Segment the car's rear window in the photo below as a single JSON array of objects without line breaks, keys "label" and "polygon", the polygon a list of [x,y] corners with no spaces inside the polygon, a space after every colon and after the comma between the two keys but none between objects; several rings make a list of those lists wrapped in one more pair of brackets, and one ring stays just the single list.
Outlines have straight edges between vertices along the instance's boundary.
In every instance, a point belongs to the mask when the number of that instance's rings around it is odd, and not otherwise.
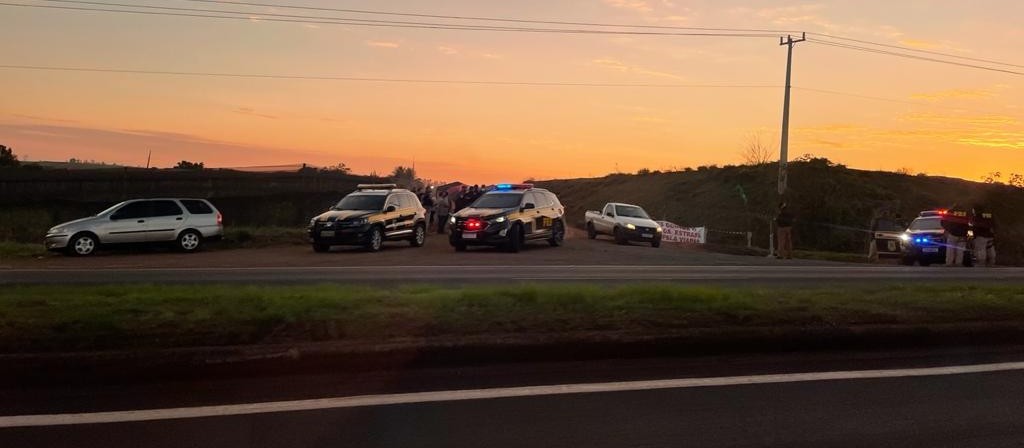
[{"label": "car's rear window", "polygon": [[205,201],[195,200],[181,200],[180,202],[183,204],[190,214],[209,214],[214,213],[212,209]]}]

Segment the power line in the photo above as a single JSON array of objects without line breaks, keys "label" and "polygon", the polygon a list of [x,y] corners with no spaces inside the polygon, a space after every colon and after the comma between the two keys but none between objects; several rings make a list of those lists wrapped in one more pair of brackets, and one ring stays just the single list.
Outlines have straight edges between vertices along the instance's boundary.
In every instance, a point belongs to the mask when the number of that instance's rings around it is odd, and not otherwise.
[{"label": "power line", "polygon": [[362,77],[303,75],[264,74],[244,73],[204,72],[150,70],[49,66],[17,65],[0,65],[0,69],[50,71],[60,71],[148,75],[189,76],[267,79],[306,80],[399,83],[449,84],[482,85],[530,86],[543,87],[613,87],[628,88],[632,87],[645,88],[779,88],[775,85],[755,84],[698,84],[614,83],[519,81],[461,80],[398,78]]},{"label": "power line", "polygon": [[885,50],[854,45],[827,41],[809,38],[806,41],[818,44],[872,53],[901,57],[905,58],[932,62],[990,71],[1018,75],[1024,75],[1024,72],[1016,71],[1011,70],[953,61],[939,59]]},{"label": "power line", "polygon": [[792,87],[797,90],[819,93],[852,97],[887,102],[904,104],[929,107],[934,107],[933,104],[904,100],[867,95],[833,90],[796,86]]},{"label": "power line", "polygon": [[180,12],[164,12],[101,8],[92,8],[50,5],[34,5],[0,2],[0,6],[53,9],[60,10],[101,12],[161,16],[226,19],[239,20],[256,20],[272,22],[341,25],[375,27],[434,29],[480,31],[546,33],[577,34],[688,36],[757,38],[776,37],[776,34],[747,34],[712,32],[670,32],[636,31],[594,30],[580,29],[492,27],[475,25],[441,24],[418,25],[381,21],[386,23],[371,23],[342,19],[312,20],[258,17],[249,12],[233,12],[245,16],[228,16],[208,14],[196,14]]},{"label": "power line", "polygon": [[[214,4],[224,4],[291,9],[379,15],[418,17],[459,20],[468,20],[541,24],[574,25],[602,27],[640,28],[659,29],[746,32],[789,33],[799,33],[802,31],[792,30],[737,28],[726,28],[692,27],[591,22],[519,19],[473,16],[446,15],[390,12],[383,11],[339,8],[316,7],[242,1],[214,0],[184,0],[192,2]],[[882,43],[816,32],[808,32],[807,34],[834,39],[895,49],[973,61],[1013,67],[1024,68],[1024,65],[971,57],[941,52]]]},{"label": "power line", "polygon": [[750,32],[785,33],[796,33],[800,31],[789,30],[757,29],[692,27],[655,25],[646,25],[615,23],[519,19],[473,16],[445,15],[392,12],[369,10],[316,7],[238,1],[206,0],[185,0],[202,3],[226,4],[275,8],[338,12],[364,14],[415,17],[457,20],[467,20],[558,25],[637,28],[683,30]]},{"label": "power line", "polygon": [[959,59],[993,64],[1020,68],[1024,68],[1024,65],[1010,63],[987,59],[976,58],[948,53],[889,44],[857,39],[834,35],[812,32],[806,34],[835,39],[882,47],[922,53]]}]

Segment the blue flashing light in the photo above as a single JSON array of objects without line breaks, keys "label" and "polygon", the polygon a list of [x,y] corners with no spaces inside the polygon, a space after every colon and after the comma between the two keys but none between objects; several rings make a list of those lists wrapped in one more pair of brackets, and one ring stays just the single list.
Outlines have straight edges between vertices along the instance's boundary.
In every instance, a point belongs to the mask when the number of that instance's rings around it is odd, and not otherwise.
[{"label": "blue flashing light", "polygon": [[512,189],[512,185],[510,184],[498,184],[494,187],[498,190],[510,190]]}]

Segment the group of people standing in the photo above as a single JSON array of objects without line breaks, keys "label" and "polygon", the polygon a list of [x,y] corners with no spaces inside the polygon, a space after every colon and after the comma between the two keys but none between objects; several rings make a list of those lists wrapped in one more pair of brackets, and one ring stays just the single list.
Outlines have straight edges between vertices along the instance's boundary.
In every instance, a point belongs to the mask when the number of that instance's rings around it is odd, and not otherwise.
[{"label": "group of people standing", "polygon": [[976,206],[969,212],[958,210],[949,210],[942,215],[941,224],[945,231],[946,257],[945,266],[962,266],[965,252],[971,235],[973,235],[973,251],[976,263],[989,267],[995,264],[995,225],[992,213],[985,210],[980,206]]},{"label": "group of people standing", "polygon": [[445,233],[446,225],[451,215],[469,206],[474,202],[487,190],[479,185],[463,185],[455,192],[449,194],[449,190],[426,188],[418,193],[421,203],[427,211],[428,227],[435,228],[438,234]]}]

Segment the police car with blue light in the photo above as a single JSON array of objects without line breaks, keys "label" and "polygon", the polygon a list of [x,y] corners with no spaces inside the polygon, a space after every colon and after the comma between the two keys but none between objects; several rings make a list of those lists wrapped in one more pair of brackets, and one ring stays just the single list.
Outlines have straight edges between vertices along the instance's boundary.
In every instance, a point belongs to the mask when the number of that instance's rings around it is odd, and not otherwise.
[{"label": "police car with blue light", "polygon": [[[963,211],[940,209],[920,212],[919,216],[913,220],[905,232],[900,235],[901,243],[901,263],[905,265],[915,265],[928,266],[932,264],[943,264],[946,260],[948,229],[952,226],[964,225],[965,231],[969,221],[967,213]],[[963,258],[963,265],[971,266],[973,259],[968,250]]]},{"label": "police car with blue light", "polygon": [[470,206],[454,214],[449,221],[450,228],[449,241],[456,251],[464,251],[470,246],[491,246],[500,247],[510,252],[517,252],[527,243],[533,241],[545,241],[551,246],[561,246],[565,237],[564,208],[556,196],[546,189],[536,188],[531,184],[498,184],[482,195]]}]

